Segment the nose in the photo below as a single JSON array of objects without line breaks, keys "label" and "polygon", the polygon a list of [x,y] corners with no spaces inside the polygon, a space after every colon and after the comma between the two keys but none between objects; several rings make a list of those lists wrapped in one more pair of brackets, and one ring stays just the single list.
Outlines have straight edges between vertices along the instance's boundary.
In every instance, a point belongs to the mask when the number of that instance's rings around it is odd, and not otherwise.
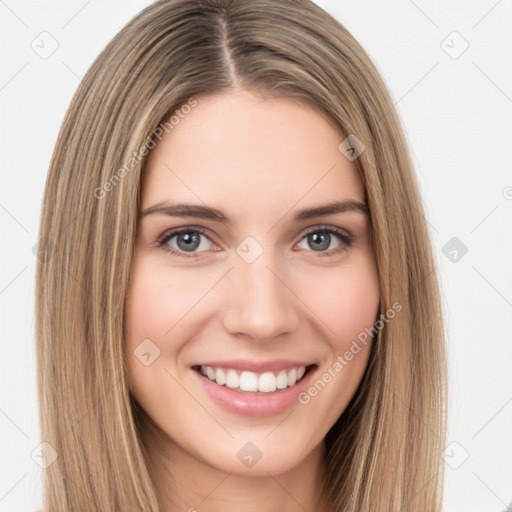
[{"label": "nose", "polygon": [[299,316],[297,309],[298,300],[286,278],[284,273],[266,251],[255,261],[250,264],[239,258],[224,284],[227,296],[226,307],[223,320],[226,331],[233,335],[247,337],[254,341],[265,342],[274,340],[279,336],[293,332],[297,327]]}]

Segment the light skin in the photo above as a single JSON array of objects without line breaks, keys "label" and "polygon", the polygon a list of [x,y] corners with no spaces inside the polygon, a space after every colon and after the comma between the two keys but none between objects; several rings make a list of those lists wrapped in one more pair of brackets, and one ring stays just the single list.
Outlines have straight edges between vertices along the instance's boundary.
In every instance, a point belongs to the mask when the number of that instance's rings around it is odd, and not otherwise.
[{"label": "light skin", "polygon": [[[185,203],[219,209],[232,221],[228,224],[204,218],[170,216],[160,212],[140,216],[127,305],[128,335],[126,353],[130,391],[156,426],[145,433],[155,484],[166,511],[191,510],[214,512],[287,511],[319,510],[319,489],[324,473],[324,437],[344,410],[357,389],[367,365],[371,341],[305,405],[297,402],[280,413],[264,416],[246,416],[226,410],[211,399],[199,382],[192,363],[225,359],[292,359],[316,363],[314,383],[346,352],[357,335],[374,324],[379,310],[379,286],[368,215],[359,209],[294,221],[297,211],[346,200],[365,204],[364,188],[355,167],[337,148],[345,137],[333,123],[313,108],[290,99],[264,97],[247,91],[232,91],[218,95],[197,96],[198,104],[149,153],[142,185],[141,213],[156,205]],[[160,350],[159,356],[147,367],[133,353],[145,338]],[[264,251],[250,264],[236,250],[248,236]],[[262,458],[249,468],[236,455],[249,442],[258,448]],[[182,237],[168,233],[174,229],[184,228],[199,241],[189,253]],[[348,242],[325,229],[337,229],[352,239]]]}]

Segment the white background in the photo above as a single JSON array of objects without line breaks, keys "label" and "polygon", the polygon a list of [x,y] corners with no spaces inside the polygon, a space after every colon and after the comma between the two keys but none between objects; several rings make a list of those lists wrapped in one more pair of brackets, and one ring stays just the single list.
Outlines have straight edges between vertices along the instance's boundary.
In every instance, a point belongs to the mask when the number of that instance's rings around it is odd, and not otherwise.
[{"label": "white background", "polygon": [[[390,89],[406,131],[426,203],[442,285],[450,356],[449,445],[446,452],[446,512],[501,512],[512,499],[512,349],[511,338],[512,310],[512,122],[512,0],[434,2],[403,0],[361,2],[356,0],[322,1],[318,3],[346,26],[372,57]],[[31,511],[41,506],[41,470],[30,456],[40,442],[37,402],[34,331],[34,275],[36,260],[31,248],[36,244],[41,199],[50,157],[64,113],[81,78],[99,52],[133,15],[150,3],[146,1],[105,2],[77,0],[69,1],[24,2],[10,0],[0,1],[0,45],[4,59],[0,67],[1,153],[0,215],[1,237],[0,294],[1,326],[0,391],[0,511]],[[59,43],[56,51],[45,60],[30,47],[44,30]],[[453,263],[445,244],[455,236],[469,249]],[[464,47],[463,37],[470,47],[455,59]]]}]

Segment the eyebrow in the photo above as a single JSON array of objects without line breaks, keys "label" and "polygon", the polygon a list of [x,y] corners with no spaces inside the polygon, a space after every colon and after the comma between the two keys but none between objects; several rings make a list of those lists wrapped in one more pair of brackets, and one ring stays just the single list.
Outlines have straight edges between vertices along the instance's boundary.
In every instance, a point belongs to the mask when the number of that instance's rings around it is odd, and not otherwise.
[{"label": "eyebrow", "polygon": [[[231,221],[227,215],[220,210],[207,206],[192,204],[178,204],[170,205],[164,201],[156,204],[148,208],[141,212],[141,218],[153,214],[159,214],[174,217],[191,217],[210,220],[230,225]],[[296,212],[293,217],[293,222],[298,222],[326,215],[331,215],[348,212],[359,212],[369,216],[369,209],[367,204],[355,200],[349,199],[347,200],[333,202],[315,207],[303,209]]]}]

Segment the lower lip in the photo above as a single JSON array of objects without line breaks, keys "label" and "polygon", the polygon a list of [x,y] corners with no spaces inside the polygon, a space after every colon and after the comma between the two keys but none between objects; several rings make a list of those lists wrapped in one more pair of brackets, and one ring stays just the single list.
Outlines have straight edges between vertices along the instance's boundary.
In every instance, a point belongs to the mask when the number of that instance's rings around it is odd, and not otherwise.
[{"label": "lower lip", "polygon": [[226,410],[230,412],[245,416],[270,416],[282,412],[298,402],[298,395],[306,390],[309,382],[316,370],[316,367],[310,367],[301,380],[293,386],[267,394],[251,394],[240,391],[236,391],[223,385],[219,385],[200,373],[196,370],[192,370],[200,381],[209,397]]}]

